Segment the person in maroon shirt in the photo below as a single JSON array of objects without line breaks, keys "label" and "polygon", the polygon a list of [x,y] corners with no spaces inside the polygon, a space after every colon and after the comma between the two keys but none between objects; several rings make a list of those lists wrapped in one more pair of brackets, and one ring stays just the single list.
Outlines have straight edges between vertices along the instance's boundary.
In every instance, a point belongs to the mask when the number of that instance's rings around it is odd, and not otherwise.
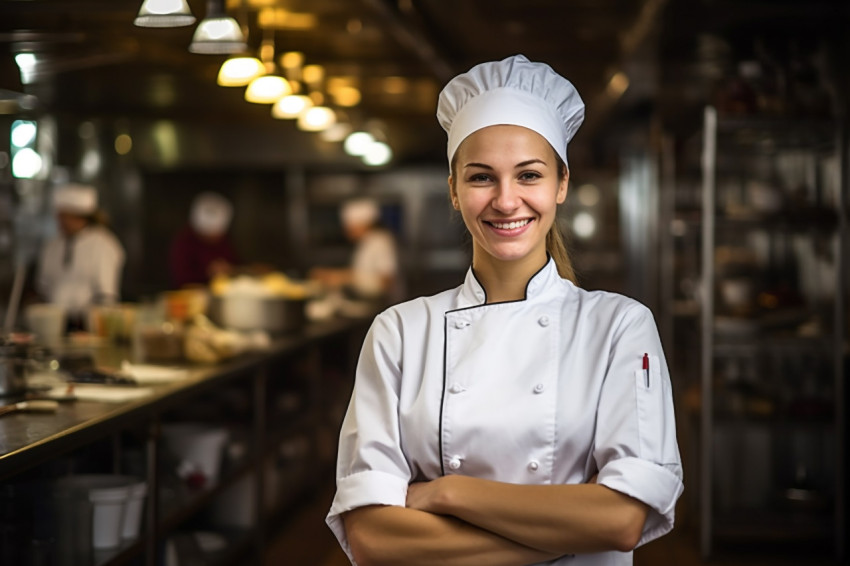
[{"label": "person in maroon shirt", "polygon": [[205,191],[196,196],[191,205],[189,223],[177,235],[170,246],[169,263],[172,282],[177,288],[194,285],[204,285],[217,275],[230,273],[238,261],[238,256],[227,235],[233,212],[232,204],[220,194]]}]

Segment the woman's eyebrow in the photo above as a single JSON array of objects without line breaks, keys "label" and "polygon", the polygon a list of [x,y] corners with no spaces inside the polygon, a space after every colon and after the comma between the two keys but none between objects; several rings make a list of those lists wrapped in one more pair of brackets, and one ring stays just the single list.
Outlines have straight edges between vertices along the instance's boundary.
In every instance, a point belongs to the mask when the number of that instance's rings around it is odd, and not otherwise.
[{"label": "woman's eyebrow", "polygon": [[548,164],[544,161],[540,159],[534,158],[536,159],[532,159],[516,164],[515,168],[525,167],[536,163],[539,164],[546,165]]},{"label": "woman's eyebrow", "polygon": [[[525,161],[521,162],[515,165],[514,168],[519,168],[528,166],[534,164],[538,164],[547,165],[545,161],[540,159],[535,158]],[[482,163],[472,162],[464,165],[464,168],[468,168],[473,167],[487,169],[492,171],[493,167],[489,165]]]}]

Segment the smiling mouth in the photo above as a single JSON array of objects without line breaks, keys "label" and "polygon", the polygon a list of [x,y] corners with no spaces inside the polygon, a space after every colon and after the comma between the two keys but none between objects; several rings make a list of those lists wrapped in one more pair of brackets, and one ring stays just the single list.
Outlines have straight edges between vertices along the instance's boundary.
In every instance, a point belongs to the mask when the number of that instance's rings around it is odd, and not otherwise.
[{"label": "smiling mouth", "polygon": [[525,219],[516,221],[506,222],[486,221],[486,223],[492,226],[497,229],[504,230],[511,230],[520,228],[525,226],[531,222],[531,219]]}]

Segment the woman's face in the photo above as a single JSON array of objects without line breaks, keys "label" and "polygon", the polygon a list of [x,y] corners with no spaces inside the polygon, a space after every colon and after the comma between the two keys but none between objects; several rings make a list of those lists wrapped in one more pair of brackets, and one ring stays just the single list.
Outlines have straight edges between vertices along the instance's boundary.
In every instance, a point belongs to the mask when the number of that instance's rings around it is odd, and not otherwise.
[{"label": "woman's face", "polygon": [[536,269],[546,261],[546,236],[555,219],[557,205],[564,201],[567,193],[568,175],[559,176],[559,167],[555,152],[544,138],[534,131],[520,126],[498,125],[484,128],[473,133],[462,142],[456,154],[453,175],[449,180],[452,204],[460,212],[473,240],[474,262],[487,261],[503,262],[526,261],[534,264]]}]

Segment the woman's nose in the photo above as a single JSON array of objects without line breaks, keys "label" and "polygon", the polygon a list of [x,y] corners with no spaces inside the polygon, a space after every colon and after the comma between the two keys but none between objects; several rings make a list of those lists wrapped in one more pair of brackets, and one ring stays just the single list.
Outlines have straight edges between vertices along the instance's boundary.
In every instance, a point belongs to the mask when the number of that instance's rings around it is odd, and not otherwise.
[{"label": "woman's nose", "polygon": [[505,181],[498,184],[492,203],[493,208],[501,212],[509,212],[514,210],[519,207],[520,203],[519,192],[512,182]]}]

